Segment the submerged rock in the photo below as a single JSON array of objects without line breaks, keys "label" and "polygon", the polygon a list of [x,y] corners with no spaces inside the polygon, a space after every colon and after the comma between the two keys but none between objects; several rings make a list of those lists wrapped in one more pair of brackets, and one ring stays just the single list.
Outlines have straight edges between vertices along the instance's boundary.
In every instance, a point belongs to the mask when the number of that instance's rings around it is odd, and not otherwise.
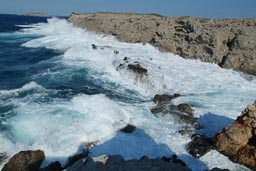
[{"label": "submerged rock", "polygon": [[136,127],[132,125],[128,124],[128,125],[121,129],[120,131],[126,133],[133,133],[135,131]]},{"label": "submerged rock", "polygon": [[2,170],[3,171],[38,171],[41,164],[45,158],[44,152],[40,150],[34,151],[30,151],[30,150],[28,151],[22,151],[14,155],[4,166]]},{"label": "submerged rock", "polygon": [[235,121],[234,123],[228,126],[217,133],[214,138],[216,148],[222,153],[227,156],[233,161],[244,165],[252,169],[256,170],[256,141],[255,143],[256,135],[256,106],[254,105],[248,105],[247,107]]},{"label": "submerged rock", "polygon": [[128,64],[128,69],[133,71],[134,73],[141,74],[147,74],[147,69],[142,67],[139,63],[135,64]]},{"label": "submerged rock", "polygon": [[92,46],[92,49],[97,49],[97,46],[94,44],[90,45]]},{"label": "submerged rock", "polygon": [[213,146],[213,144],[210,139],[207,139],[203,137],[200,135],[193,135],[192,137],[192,141],[188,143],[187,148],[188,151],[193,157],[198,158],[199,158],[204,155],[211,150],[212,146]]},{"label": "submerged rock", "polygon": [[139,160],[130,160],[126,161],[120,156],[108,156],[104,155],[99,157],[91,158],[89,157],[85,159],[82,159],[77,162],[69,168],[68,167],[67,171],[97,171],[132,171],[130,170],[138,171],[153,170],[178,171],[189,171],[192,170],[188,168],[179,163],[180,164],[178,164],[167,162],[159,158],[159,159],[148,159],[143,158]]}]

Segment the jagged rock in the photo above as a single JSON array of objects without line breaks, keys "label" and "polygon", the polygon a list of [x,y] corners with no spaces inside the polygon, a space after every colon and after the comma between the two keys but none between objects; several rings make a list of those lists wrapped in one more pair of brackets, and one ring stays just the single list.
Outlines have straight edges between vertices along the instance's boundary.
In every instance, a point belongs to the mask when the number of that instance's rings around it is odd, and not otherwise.
[{"label": "jagged rock", "polygon": [[22,151],[14,155],[4,166],[2,170],[3,171],[35,171],[39,170],[40,165],[45,158],[44,152],[40,150],[34,151],[28,150],[30,151]]},{"label": "jagged rock", "polygon": [[180,104],[177,106],[179,111],[186,113],[192,116],[193,115],[193,111],[190,105],[186,104],[187,103],[183,103],[181,104]]},{"label": "jagged rock", "polygon": [[94,171],[127,171],[134,170],[139,171],[152,170],[156,170],[177,171],[188,171],[192,170],[188,168],[179,163],[179,164],[172,163],[164,161],[161,159],[145,159],[145,158],[138,160],[130,160],[126,161],[120,156],[109,156],[103,155],[105,156],[101,156],[93,158],[88,157],[87,159],[82,159],[77,162],[69,168],[68,167],[67,171],[89,171],[87,170]]},{"label": "jagged rock", "polygon": [[193,157],[198,158],[199,158],[204,155],[211,150],[211,149],[213,145],[213,144],[210,139],[203,138],[203,137],[199,135],[196,135],[192,136],[192,141],[188,143],[187,148],[188,151]]},{"label": "jagged rock", "polygon": [[103,13],[83,14],[74,13],[67,20],[75,25],[88,30],[116,36],[118,40],[126,42],[137,43],[150,43],[160,49],[160,50],[170,52],[181,56],[187,59],[199,59],[204,62],[208,62],[215,63],[224,68],[229,68],[251,74],[256,75],[256,23],[256,19],[211,19],[187,17],[169,17],[150,14],[146,15],[140,14]]},{"label": "jagged rock", "polygon": [[128,125],[121,129],[120,131],[126,133],[133,133],[135,131],[136,127],[132,125],[128,124]]},{"label": "jagged rock", "polygon": [[166,102],[170,101],[176,98],[182,96],[180,94],[176,93],[172,95],[165,94],[161,94],[163,95],[157,94],[155,95],[153,100],[155,103],[159,103]]},{"label": "jagged rock", "polygon": [[228,126],[217,133],[214,138],[215,145],[220,152],[229,157],[232,161],[237,162],[255,170],[256,168],[256,142],[254,142],[256,138],[256,106],[254,105],[248,105],[247,107],[235,121],[234,123]]},{"label": "jagged rock", "polygon": [[141,65],[137,63],[138,64],[128,64],[128,69],[133,71],[134,73],[141,74],[147,74],[147,69],[142,67]]},{"label": "jagged rock", "polygon": [[61,164],[57,161],[55,162],[50,163],[47,167],[40,169],[38,170],[41,171],[62,171],[63,170]]},{"label": "jagged rock", "polygon": [[87,150],[83,152],[82,153],[76,154],[68,158],[68,160],[65,166],[63,167],[66,168],[67,168],[71,166],[79,160],[87,157],[89,153],[89,150]]}]

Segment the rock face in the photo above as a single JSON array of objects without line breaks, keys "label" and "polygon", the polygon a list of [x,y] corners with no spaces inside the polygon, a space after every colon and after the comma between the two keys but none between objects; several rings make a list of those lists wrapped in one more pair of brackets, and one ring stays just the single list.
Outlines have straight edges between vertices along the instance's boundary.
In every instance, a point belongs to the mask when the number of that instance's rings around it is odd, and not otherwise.
[{"label": "rock face", "polygon": [[146,158],[146,157],[139,160],[130,160],[126,161],[120,156],[107,156],[103,155],[105,156],[101,156],[94,158],[85,158],[80,160],[74,164],[74,165],[67,169],[67,171],[97,171],[128,171],[132,170],[136,171],[155,170],[178,171],[190,171],[190,169],[180,163],[176,164],[177,163],[171,163],[167,161],[165,161],[161,159],[150,159]]},{"label": "rock face", "polygon": [[135,43],[139,42],[144,43],[150,43],[161,50],[176,54],[188,59],[200,59],[201,61],[215,63],[224,68],[229,68],[251,74],[256,75],[256,19],[223,19],[219,20],[202,18],[182,17],[177,18],[161,16],[154,14],[143,15],[139,14],[124,14],[105,13],[83,14],[72,13],[68,20],[69,21],[82,28],[92,31],[116,36],[118,40],[122,41]]},{"label": "rock face", "polygon": [[237,162],[246,166],[252,169],[256,170],[256,106],[254,105],[248,105],[246,109],[242,112],[241,116],[239,116],[233,124],[226,127],[216,134],[214,138],[215,144],[218,150],[225,155],[229,157],[232,161]]},{"label": "rock face", "polygon": [[8,163],[5,164],[2,170],[3,171],[35,171],[39,170],[40,165],[45,158],[44,152],[39,150],[35,151],[22,151],[16,154],[10,159]]}]

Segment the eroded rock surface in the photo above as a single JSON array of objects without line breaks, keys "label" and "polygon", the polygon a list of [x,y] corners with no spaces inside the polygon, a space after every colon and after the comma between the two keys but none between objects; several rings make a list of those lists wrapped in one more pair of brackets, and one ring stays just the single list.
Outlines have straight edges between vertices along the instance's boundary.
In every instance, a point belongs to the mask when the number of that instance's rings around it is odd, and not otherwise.
[{"label": "eroded rock surface", "polygon": [[30,151],[22,151],[14,155],[4,166],[2,170],[3,171],[35,171],[39,170],[40,165],[45,158],[44,152],[40,150],[34,151]]},{"label": "eroded rock surface", "polygon": [[139,42],[144,43],[150,43],[160,49],[160,50],[174,53],[188,59],[200,59],[201,61],[215,63],[224,68],[232,68],[235,70],[251,74],[256,75],[256,19],[208,19],[204,18],[182,17],[175,18],[173,17],[167,17],[153,14],[143,15],[139,14],[111,13],[102,13],[84,14],[72,13],[68,20],[69,21],[82,28],[86,28],[88,30],[116,36],[118,40],[122,41],[135,43]]},{"label": "eroded rock surface", "polygon": [[227,156],[233,161],[244,165],[252,169],[256,170],[256,106],[254,105],[248,105],[246,109],[242,112],[241,116],[238,117],[233,124],[230,125],[223,129],[215,135],[214,139],[217,149],[222,153]]}]

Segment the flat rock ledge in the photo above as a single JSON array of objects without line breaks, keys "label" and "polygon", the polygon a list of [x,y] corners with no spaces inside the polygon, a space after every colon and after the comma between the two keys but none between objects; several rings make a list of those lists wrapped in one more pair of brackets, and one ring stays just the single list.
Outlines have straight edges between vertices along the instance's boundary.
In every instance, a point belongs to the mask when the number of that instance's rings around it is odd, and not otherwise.
[{"label": "flat rock ledge", "polygon": [[232,68],[232,69],[253,75],[256,75],[256,19],[214,19],[185,17],[178,17],[178,18],[162,16],[155,14],[144,14],[110,13],[96,13],[86,14],[72,13],[68,20],[70,22],[79,27],[84,28],[90,31],[116,36],[118,40],[126,42],[137,43],[150,43],[158,48],[162,51],[170,52],[181,56],[187,59],[200,59],[201,61],[215,63],[224,68]]}]

